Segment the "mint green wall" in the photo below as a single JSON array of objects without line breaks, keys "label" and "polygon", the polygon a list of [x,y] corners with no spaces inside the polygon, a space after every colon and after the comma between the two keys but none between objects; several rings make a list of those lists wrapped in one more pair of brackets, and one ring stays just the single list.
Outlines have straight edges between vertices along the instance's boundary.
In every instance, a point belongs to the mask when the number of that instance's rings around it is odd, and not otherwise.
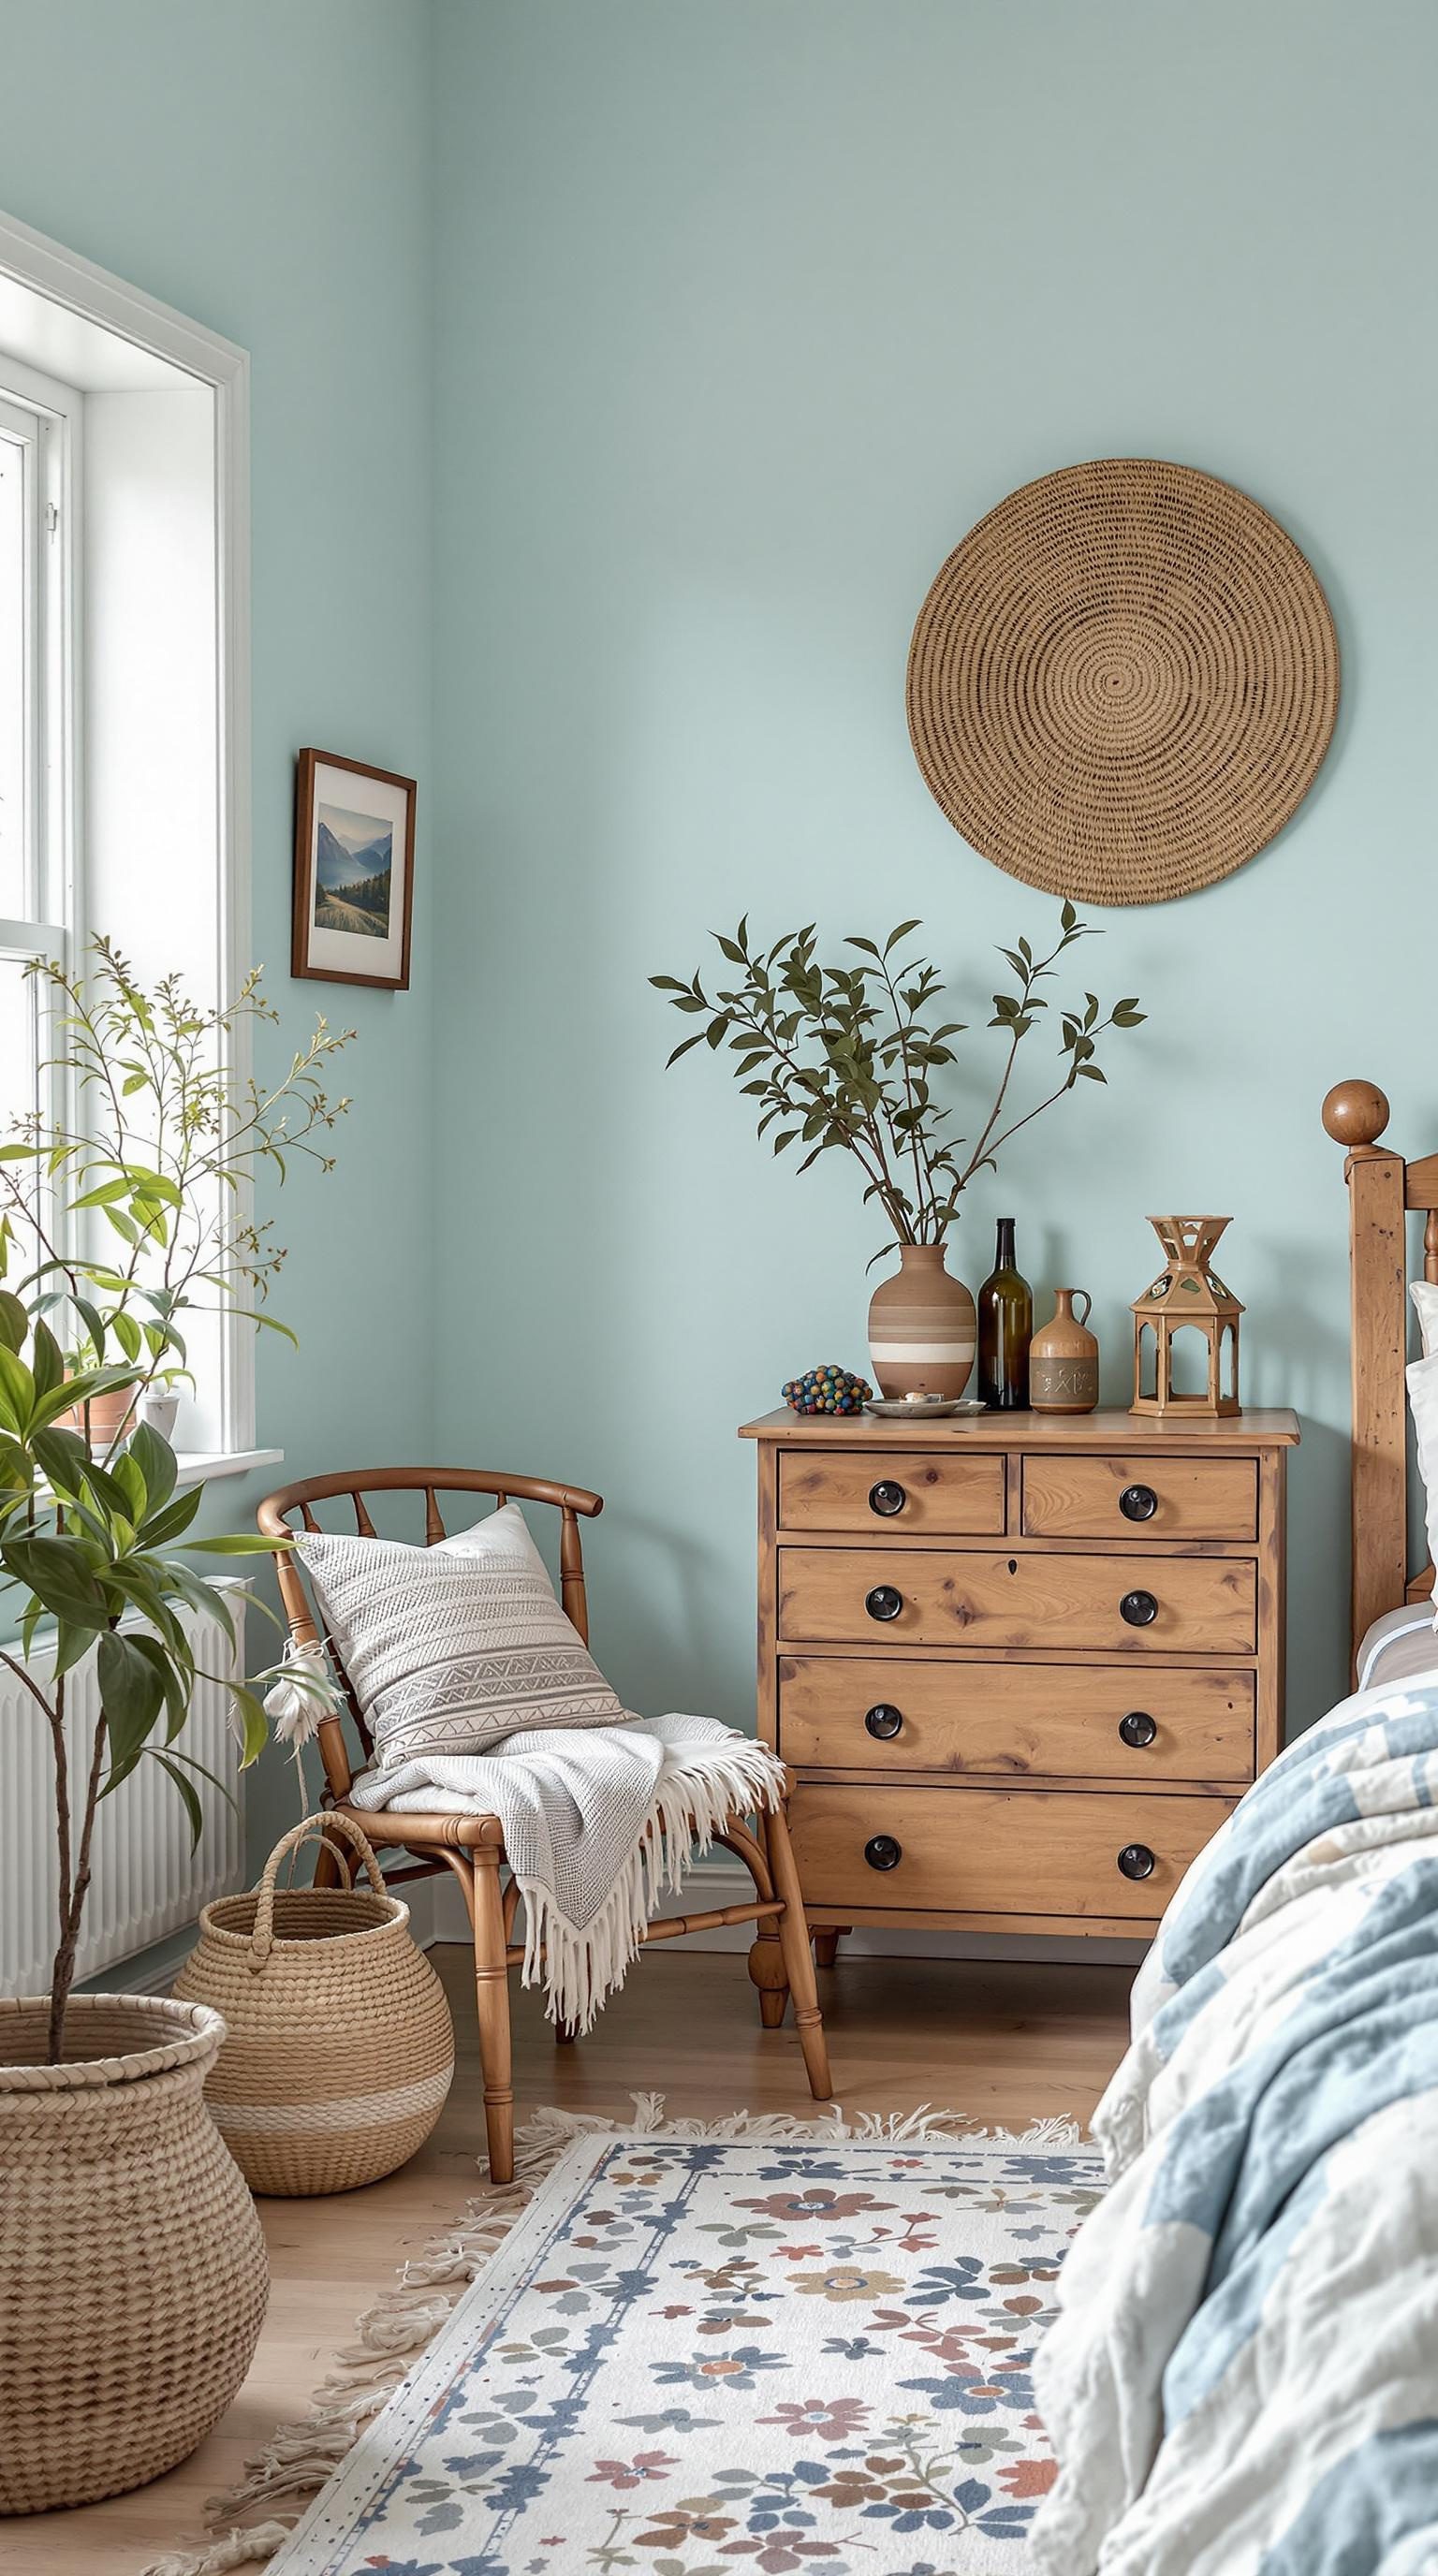
[{"label": "mint green wall", "polygon": [[1072,0],[609,0],[441,1],[437,21],[436,805],[444,934],[437,948],[439,1445],[571,1475],[610,1497],[592,1544],[600,1652],[636,1706],[752,1710],[752,1461],[732,1429],[814,1358],[861,1361],[872,1227],[838,1167],[798,1180],[754,1145],[743,1105],[708,1058],[659,1071],[680,1026],[645,988],[648,970],[689,971],[712,924],[870,931],[917,912],[964,999],[982,1008],[994,940],[1044,935],[1055,909],[969,852],[926,796],[905,737],[902,679],[910,624],[936,566],[973,520],[1026,478],[1092,455],[1158,454],[1228,477],[1277,512],[1319,568],[1344,640],[1344,708],[1327,769],[1291,830],[1233,881],[1177,905],[1103,915],[1082,979],[1145,998],[1152,1024],[1111,1056],[1111,1088],[1066,1105],[974,1193],[956,1263],[980,1278],[998,1210],[1014,1210],[1030,1276],[1091,1287],[1112,1399],[1122,1397],[1127,1303],[1156,1267],[1148,1209],[1231,1210],[1224,1268],[1247,1301],[1245,1392],[1306,1416],[1292,1499],[1291,1719],[1306,1722],[1341,1683],[1345,1581],[1345,1195],[1317,1106],[1335,1077],[1363,1070],[1390,1087],[1406,1138],[1432,1142],[1431,1008],[1435,475],[1432,100],[1438,19],[1424,3]]},{"label": "mint green wall", "polygon": [[[1426,941],[1431,905],[1435,352],[1430,135],[1438,23],[1426,0],[1210,0],[1201,11],[1147,0],[387,0],[0,0],[0,205],[248,345],[254,360],[255,939],[294,1037],[315,998],[361,1030],[339,1175],[283,1204],[300,1359],[264,1350],[260,1426],[293,1471],[421,1449],[589,1480],[610,1498],[590,1545],[599,1650],[634,1705],[752,1712],[752,1460],[731,1435],[798,1365],[862,1358],[872,1230],[845,1172],[773,1166],[710,1060],[660,1072],[678,1030],[644,980],[697,962],[708,926],[817,919],[832,938],[919,912],[962,1001],[982,1014],[994,941],[1044,934],[1054,909],[964,848],[920,785],[902,719],[908,629],[934,569],[972,520],[1025,478],[1093,454],[1156,453],[1227,476],[1276,510],[1317,564],[1343,633],[1345,702],[1329,766],[1293,828],[1234,881],[1174,907],[1104,916],[1083,979],[1145,997],[1151,1025],[1110,1057],[1111,1089],[1066,1106],[974,1194],[956,1265],[981,1276],[999,1209],[1015,1211],[1030,1276],[1089,1285],[1118,1398],[1130,1296],[1152,1272],[1149,1207],[1231,1209],[1228,1271],[1248,1303],[1246,1393],[1306,1416],[1293,1500],[1292,1717],[1310,1717],[1342,1676],[1347,1341],[1342,1183],[1316,1105],[1337,1075],[1371,1071],[1401,1104],[1400,1138],[1432,1142]],[[422,779],[415,991],[407,1001],[287,982],[291,752],[304,741],[363,750]],[[272,1769],[255,1797],[257,1840],[291,1795]]]},{"label": "mint green wall", "polygon": [[[301,1335],[299,1357],[268,1335],[260,1355],[259,1438],[286,1451],[286,1473],[313,1472],[350,1449],[392,1459],[426,1443],[429,1357],[425,1327],[430,1262],[429,780],[430,776],[428,9],[398,0],[122,0],[0,0],[0,206],[244,345],[252,352],[253,529],[254,945],[284,1019],[271,1044],[276,1063],[310,1028],[315,1007],[360,1033],[342,1085],[356,1096],[331,1180],[292,1182],[279,1213],[291,1255],[273,1304]],[[415,988],[408,1000],[288,979],[293,752],[305,742],[356,754],[422,778]],[[251,1787],[252,1840],[293,1812],[293,1788],[279,1763],[266,1763]],[[228,1482],[210,1500],[216,1525],[244,1527],[269,1478]]]}]

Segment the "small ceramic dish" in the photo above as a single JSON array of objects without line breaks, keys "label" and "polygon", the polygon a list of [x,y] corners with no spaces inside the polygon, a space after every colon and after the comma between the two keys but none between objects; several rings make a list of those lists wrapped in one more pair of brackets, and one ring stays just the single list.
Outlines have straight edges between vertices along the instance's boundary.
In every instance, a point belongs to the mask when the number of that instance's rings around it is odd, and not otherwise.
[{"label": "small ceramic dish", "polygon": [[864,1412],[886,1419],[908,1419],[947,1418],[963,1414],[980,1412],[985,1409],[978,1399],[946,1399],[936,1396],[921,1395],[894,1400],[872,1399],[865,1403]]}]

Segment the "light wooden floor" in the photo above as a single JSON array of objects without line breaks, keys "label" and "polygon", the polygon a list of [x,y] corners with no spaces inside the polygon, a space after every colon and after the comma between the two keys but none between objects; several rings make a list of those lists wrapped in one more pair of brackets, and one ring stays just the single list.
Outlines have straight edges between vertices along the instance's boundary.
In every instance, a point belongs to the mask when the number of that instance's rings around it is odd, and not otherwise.
[{"label": "light wooden floor", "polygon": [[[245,2458],[282,2421],[302,2415],[336,2348],[399,2263],[453,2217],[477,2188],[482,2136],[468,1952],[449,1947],[434,1953],[454,2005],[460,2064],[445,2115],[426,2149],[399,2175],[366,2191],[329,2200],[260,2202],[271,2252],[275,2288],[255,2364],[237,2400],[213,2437],[172,2475],[126,2497],[71,2513],[0,2523],[0,2576],[56,2576],[56,2570],[134,2576],[157,2552],[199,2540],[203,2501],[234,2482]],[[908,1961],[842,1961],[820,1979],[838,2097],[851,2109],[953,2108],[1010,2129],[1051,2113],[1086,2120],[1125,2046],[1128,1969]],[[792,2025],[764,2034],[742,1956],[674,1951],[643,1958],[592,2034],[572,2048],[557,2048],[534,1995],[514,1994],[516,2116],[543,2101],[622,2116],[633,2090],[663,2090],[670,2114],[721,2117],[739,2108],[812,2111]]]}]

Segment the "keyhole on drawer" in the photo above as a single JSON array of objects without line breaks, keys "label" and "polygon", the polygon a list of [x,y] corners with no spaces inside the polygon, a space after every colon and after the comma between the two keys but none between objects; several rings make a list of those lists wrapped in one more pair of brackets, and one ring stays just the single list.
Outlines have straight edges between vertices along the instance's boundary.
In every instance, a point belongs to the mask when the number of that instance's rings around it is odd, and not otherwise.
[{"label": "keyhole on drawer", "polygon": [[1008,1569],[1011,1575],[1017,1574],[1017,1560],[1011,1559],[1008,1562]]}]

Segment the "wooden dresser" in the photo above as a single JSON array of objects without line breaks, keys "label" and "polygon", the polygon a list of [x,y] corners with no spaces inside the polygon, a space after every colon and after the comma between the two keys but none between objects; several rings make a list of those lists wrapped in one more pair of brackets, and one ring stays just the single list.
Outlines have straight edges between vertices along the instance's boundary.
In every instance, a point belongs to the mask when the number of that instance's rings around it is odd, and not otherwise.
[{"label": "wooden dresser", "polygon": [[1078,1417],[984,1414],[903,1426],[871,1417],[806,1420],[781,1409],[742,1428],[759,1448],[759,1729],[794,1772],[791,1828],[820,1957],[832,1957],[835,1932],[854,1924],[1142,1936],[1153,1929],[1186,1867],[1281,1744],[1284,1622],[1284,1470],[1299,1424],[1288,1411],[1179,1423],[1109,1410]]}]

